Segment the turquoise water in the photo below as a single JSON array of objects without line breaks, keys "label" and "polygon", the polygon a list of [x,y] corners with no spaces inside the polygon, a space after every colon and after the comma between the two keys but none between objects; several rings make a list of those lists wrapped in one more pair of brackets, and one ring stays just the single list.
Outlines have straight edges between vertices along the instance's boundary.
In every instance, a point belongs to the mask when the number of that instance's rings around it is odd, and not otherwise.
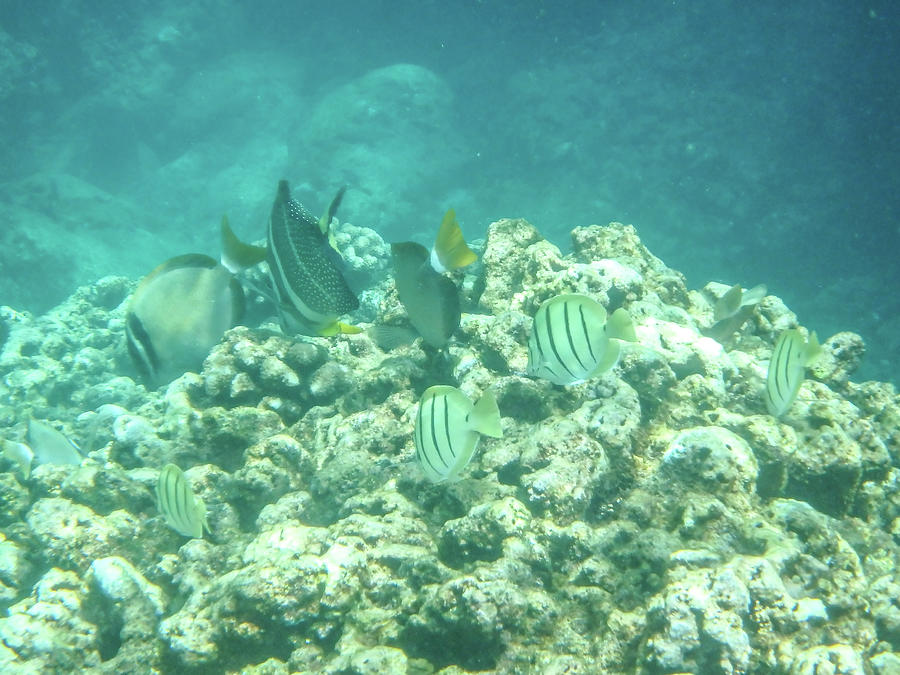
[{"label": "turquoise water", "polygon": [[[0,518],[0,672],[213,673],[712,673],[900,672],[900,534],[900,396],[898,275],[898,31],[900,15],[891,3],[661,2],[100,2],[44,0],[0,3]],[[348,280],[361,305],[333,337],[284,335],[260,266],[232,275],[194,255],[135,291],[136,281],[169,257],[201,252],[218,259],[223,213],[242,240],[261,242],[280,178],[315,216],[281,215],[304,235],[263,252],[275,268],[293,260]],[[451,206],[479,260],[452,272],[392,273],[390,241],[428,244]],[[323,334],[334,317],[308,309],[310,282],[280,268],[279,287],[303,295],[293,312]],[[182,319],[236,308],[245,294],[249,312],[225,336]],[[314,220],[343,184],[337,257]],[[390,333],[416,312],[440,318],[429,345]],[[769,288],[743,307],[716,301],[735,283]],[[178,360],[185,333],[210,354]],[[178,273],[205,281],[171,290]],[[294,241],[322,244],[302,259]],[[427,249],[406,246],[410,261],[427,258]]]},{"label": "turquoise water", "polygon": [[[105,7],[79,2],[4,3],[0,11],[4,57],[0,78],[2,152],[0,197],[9,215],[2,236],[0,295],[4,304],[42,312],[70,293],[76,285],[110,272],[139,276],[165,257],[188,249],[215,253],[218,218],[227,211],[241,235],[259,236],[275,180],[285,175],[301,188],[297,196],[323,206],[339,182],[351,184],[341,217],[379,230],[388,241],[430,232],[447,206],[454,206],[471,237],[502,216],[525,216],[563,247],[572,226],[616,220],[634,224],[651,249],[698,287],[709,281],[767,285],[822,335],[853,329],[870,345],[862,376],[897,379],[900,325],[896,295],[898,234],[897,13],[891,2],[845,3],[806,1],[796,3],[684,2],[474,2],[190,3],[122,3]],[[413,64],[416,70],[372,74],[394,64]]]}]

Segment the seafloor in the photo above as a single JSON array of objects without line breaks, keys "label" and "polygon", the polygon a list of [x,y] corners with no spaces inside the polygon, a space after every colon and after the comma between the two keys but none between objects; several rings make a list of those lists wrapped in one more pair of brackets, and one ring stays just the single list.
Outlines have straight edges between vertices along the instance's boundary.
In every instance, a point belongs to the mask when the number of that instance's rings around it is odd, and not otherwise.
[{"label": "seafloor", "polygon": [[[824,352],[783,420],[767,415],[762,395],[766,366],[776,335],[799,320],[777,297],[768,296],[725,346],[701,334],[725,285],[689,291],[682,276],[648,252],[632,227],[615,224],[574,229],[566,257],[523,219],[492,223],[478,264],[459,278],[466,315],[446,353],[423,350],[420,342],[383,353],[366,333],[330,338],[287,338],[271,325],[230,330],[201,368],[154,392],[140,384],[124,349],[123,312],[134,282],[113,276],[81,288],[63,304],[39,318],[2,307],[0,409],[7,438],[20,440],[29,416],[57,424],[90,455],[82,466],[41,465],[25,480],[6,459],[0,467],[0,603],[0,671],[11,672],[462,673],[900,673],[900,620],[897,525],[900,506],[900,400],[889,383],[851,381],[865,346],[852,332],[823,337]],[[586,293],[610,308],[624,306],[636,320],[639,343],[628,347],[613,372],[566,388],[523,376],[531,317],[541,301],[563,292]],[[416,402],[428,385],[453,383],[472,397],[489,388],[502,413],[503,439],[485,439],[459,482],[431,485],[415,465],[412,429]],[[151,496],[159,468],[169,461],[183,467],[207,505],[212,537],[187,540],[165,525]],[[393,321],[403,312],[375,257],[350,258],[356,273],[376,284],[363,298],[362,318]],[[373,231],[344,228],[345,244],[367,237],[366,251],[382,245]]]}]

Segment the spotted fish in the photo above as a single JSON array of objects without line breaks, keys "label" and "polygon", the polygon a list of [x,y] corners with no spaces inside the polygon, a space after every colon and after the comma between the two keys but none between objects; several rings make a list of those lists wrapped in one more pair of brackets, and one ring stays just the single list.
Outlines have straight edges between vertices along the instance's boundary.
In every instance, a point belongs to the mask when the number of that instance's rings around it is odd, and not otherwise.
[{"label": "spotted fish", "polygon": [[[340,316],[356,309],[360,304],[343,275],[341,268],[343,261],[331,245],[325,227],[303,207],[291,198],[288,182],[282,179],[279,184],[269,220],[267,261],[281,316],[283,327],[287,327],[287,318],[294,319],[300,332],[315,335],[328,335],[340,332],[359,332],[337,321]],[[336,207],[337,198],[332,204]]]}]

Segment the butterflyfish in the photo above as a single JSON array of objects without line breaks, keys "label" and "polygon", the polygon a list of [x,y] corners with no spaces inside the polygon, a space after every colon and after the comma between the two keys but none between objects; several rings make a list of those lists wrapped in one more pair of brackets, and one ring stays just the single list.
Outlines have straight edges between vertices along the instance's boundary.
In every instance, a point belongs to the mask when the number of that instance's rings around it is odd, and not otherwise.
[{"label": "butterflyfish", "polygon": [[630,316],[626,310],[619,308],[608,317],[604,308],[592,298],[577,294],[564,294],[549,299],[542,303],[535,315],[528,343],[528,374],[561,385],[583,382],[612,368],[618,360],[620,349],[619,340],[634,342],[636,338],[634,327]]},{"label": "butterflyfish", "polygon": [[777,418],[785,414],[794,402],[804,378],[806,367],[822,353],[815,332],[811,333],[807,341],[798,329],[789,329],[781,333],[776,342],[769,364],[766,380],[765,398],[769,413]]},{"label": "butterflyfish", "polygon": [[138,368],[154,384],[166,383],[187,371],[199,369],[212,347],[219,342],[224,332],[235,325],[243,314],[244,296],[241,286],[227,268],[208,256],[197,254],[188,254],[173,258],[161,264],[145,277],[134,292],[126,316],[126,334],[128,350]]},{"label": "butterflyfish", "polygon": [[416,242],[395,243],[391,245],[395,284],[400,301],[406,310],[411,324],[427,344],[437,348],[444,347],[459,325],[461,315],[458,290],[456,284],[442,273],[469,265],[477,259],[476,255],[466,244],[454,212],[451,208],[444,216],[434,245],[431,251]]},{"label": "butterflyfish", "polygon": [[[359,329],[338,321],[339,317],[356,309],[360,303],[342,273],[343,259],[329,243],[326,228],[301,205],[291,198],[288,181],[280,180],[269,220],[267,239],[267,259],[283,329],[287,330],[292,320],[298,332],[314,335],[330,335],[338,333],[359,332]],[[330,221],[343,193],[343,187],[326,215]]]},{"label": "butterflyfish", "polygon": [[435,483],[456,478],[472,458],[481,435],[502,438],[500,415],[493,393],[487,390],[474,405],[458,388],[444,385],[428,387],[421,397],[415,422],[414,437],[417,458],[427,478]]},{"label": "butterflyfish", "polygon": [[160,472],[156,487],[157,506],[169,526],[184,537],[202,538],[203,530],[211,533],[207,520],[206,508],[202,499],[194,495],[191,485],[181,469],[172,463],[165,465]]},{"label": "butterflyfish", "polygon": [[78,445],[76,444],[63,433],[48,423],[41,420],[29,419],[26,438],[36,464],[65,464],[80,465],[84,458]]}]

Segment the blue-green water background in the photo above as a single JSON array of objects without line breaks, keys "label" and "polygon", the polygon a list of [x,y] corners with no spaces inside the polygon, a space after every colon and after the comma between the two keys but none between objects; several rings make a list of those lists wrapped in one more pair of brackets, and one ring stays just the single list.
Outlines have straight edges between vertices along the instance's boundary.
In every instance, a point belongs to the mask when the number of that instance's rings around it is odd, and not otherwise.
[{"label": "blue-green water background", "polygon": [[[897,292],[900,243],[900,134],[898,128],[900,11],[895,3],[802,0],[798,2],[572,2],[420,1],[320,2],[116,2],[4,0],[0,7],[0,204],[0,304],[42,312],[82,284],[110,272],[138,277],[171,255],[192,251],[217,254],[217,222],[226,211],[241,237],[260,238],[276,180],[287,176],[304,204],[319,212],[342,181],[351,184],[340,218],[377,229],[387,240],[428,239],[447,206],[455,207],[468,237],[482,236],[491,220],[523,216],[564,249],[571,227],[614,220],[634,224],[650,249],[697,287],[711,280],[750,286],[764,282],[823,337],[844,329],[860,332],[871,350],[859,377],[899,381],[900,303]],[[373,78],[375,69],[406,63],[426,69],[395,69]]]}]

